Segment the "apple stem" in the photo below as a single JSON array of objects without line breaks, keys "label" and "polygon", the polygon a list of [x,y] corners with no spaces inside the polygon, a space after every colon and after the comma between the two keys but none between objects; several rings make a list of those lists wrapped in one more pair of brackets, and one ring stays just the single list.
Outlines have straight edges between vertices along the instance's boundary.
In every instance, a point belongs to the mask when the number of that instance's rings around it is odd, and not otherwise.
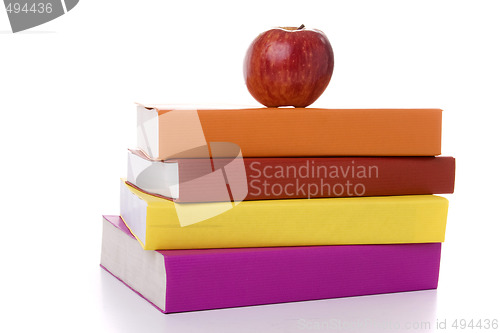
[{"label": "apple stem", "polygon": [[302,29],[306,27],[304,26],[306,25],[302,24],[297,28],[297,30],[301,30]]}]

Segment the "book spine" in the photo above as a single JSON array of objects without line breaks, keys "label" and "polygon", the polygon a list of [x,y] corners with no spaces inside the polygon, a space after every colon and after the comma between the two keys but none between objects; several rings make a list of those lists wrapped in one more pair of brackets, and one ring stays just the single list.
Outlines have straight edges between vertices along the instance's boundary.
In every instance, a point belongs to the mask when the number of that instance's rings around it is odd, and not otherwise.
[{"label": "book spine", "polygon": [[284,109],[262,109],[229,111],[225,110],[198,110],[199,119],[207,142],[230,142],[239,146],[243,157],[350,156],[433,156],[441,154],[441,122],[442,110],[436,109],[315,109],[302,108]]},{"label": "book spine", "polygon": [[[179,159],[179,173],[180,195],[176,203],[228,201],[228,190],[246,188],[246,196],[239,199],[252,200],[342,197],[442,194],[454,193],[455,159],[451,157],[341,157],[338,158],[243,158],[245,174],[234,175],[227,183],[227,188],[215,182],[221,178],[206,177],[206,160],[198,159]],[[224,171],[224,167],[233,161],[229,159],[218,159],[216,164]]]},{"label": "book spine", "polygon": [[299,301],[420,290],[437,288],[439,270],[441,243],[436,243],[423,244],[373,245],[276,248],[248,249],[241,249],[218,253],[201,250],[198,255],[165,255],[165,262],[167,281],[166,312],[178,312]]}]

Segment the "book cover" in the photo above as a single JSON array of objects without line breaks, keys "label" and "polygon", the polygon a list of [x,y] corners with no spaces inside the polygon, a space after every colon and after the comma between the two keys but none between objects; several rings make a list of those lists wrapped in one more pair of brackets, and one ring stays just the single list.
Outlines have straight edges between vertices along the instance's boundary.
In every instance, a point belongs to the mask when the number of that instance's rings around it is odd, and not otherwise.
[{"label": "book cover", "polygon": [[191,311],[322,299],[420,290],[437,288],[439,271],[441,243],[417,244],[360,245],[226,249],[144,251],[118,216],[104,216],[102,245],[101,266],[164,313]]},{"label": "book cover", "polygon": [[[451,157],[323,157],[266,158],[206,159],[174,159],[163,161],[152,160],[139,150],[129,150],[127,180],[129,184],[137,187],[146,192],[164,197],[179,203],[226,201],[238,195],[230,195],[235,189],[242,189],[240,200],[292,199],[302,198],[343,197],[440,194],[454,193],[455,159]],[[223,173],[232,173],[234,177],[224,177]],[[222,175],[217,176],[213,173],[220,170]]]},{"label": "book cover", "polygon": [[[233,157],[232,150],[239,149],[242,157],[370,156],[433,156],[441,154],[441,127],[442,109],[339,109],[293,108],[221,109],[182,109],[158,105],[139,106],[137,116],[138,147],[153,159],[160,160],[177,158]],[[210,147],[214,143],[224,143],[234,145],[234,149],[226,148],[222,149]]]},{"label": "book cover", "polygon": [[127,184],[122,180],[121,187],[120,216],[146,250],[169,249],[252,247],[318,245],[357,244],[420,243],[444,242],[448,203],[446,198],[432,195],[337,198],[269,200],[260,200],[235,202],[179,203],[145,193]]}]

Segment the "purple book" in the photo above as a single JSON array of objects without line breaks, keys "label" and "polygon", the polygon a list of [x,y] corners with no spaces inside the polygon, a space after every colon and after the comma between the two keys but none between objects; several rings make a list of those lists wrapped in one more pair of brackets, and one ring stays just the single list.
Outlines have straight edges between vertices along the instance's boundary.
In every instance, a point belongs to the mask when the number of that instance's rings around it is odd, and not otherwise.
[{"label": "purple book", "polygon": [[317,246],[299,247],[249,248],[149,251],[143,250],[119,216],[104,216],[101,266],[163,312],[167,313],[235,307],[364,295],[432,289],[437,287],[439,270],[441,243],[414,244]]}]

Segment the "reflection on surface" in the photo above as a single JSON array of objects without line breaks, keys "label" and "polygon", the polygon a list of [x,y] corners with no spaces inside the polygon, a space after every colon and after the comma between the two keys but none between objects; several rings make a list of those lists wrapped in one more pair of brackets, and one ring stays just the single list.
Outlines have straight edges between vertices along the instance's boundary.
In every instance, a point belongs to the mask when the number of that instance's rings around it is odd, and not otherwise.
[{"label": "reflection on surface", "polygon": [[147,326],[149,332],[229,332],[233,333],[248,332],[339,332],[431,332],[435,329],[436,290],[323,300],[237,308],[172,314],[164,315],[108,273],[101,270],[102,310],[111,331],[122,332],[139,332]]}]

